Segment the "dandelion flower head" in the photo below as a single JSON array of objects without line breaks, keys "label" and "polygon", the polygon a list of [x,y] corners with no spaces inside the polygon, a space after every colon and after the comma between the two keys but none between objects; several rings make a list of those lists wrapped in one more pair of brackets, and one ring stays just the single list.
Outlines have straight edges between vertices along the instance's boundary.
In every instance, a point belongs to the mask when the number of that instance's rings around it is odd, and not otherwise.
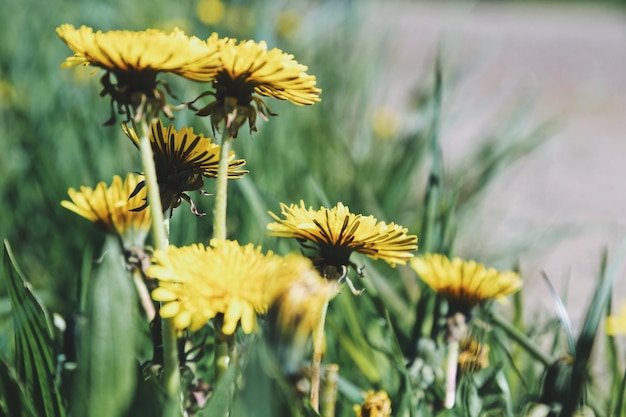
[{"label": "dandelion flower head", "polygon": [[150,209],[138,212],[132,210],[143,204],[145,197],[145,191],[130,197],[137,185],[143,181],[143,177],[135,174],[128,174],[123,182],[120,176],[114,176],[111,186],[107,187],[106,182],[101,182],[94,188],[83,186],[77,191],[73,188],[69,188],[68,193],[71,201],[63,200],[60,205],[95,223],[108,232],[118,235],[125,243],[138,246],[142,245],[150,229],[151,223]]},{"label": "dandelion flower head", "polygon": [[338,293],[336,284],[323,279],[314,267],[309,259],[299,255],[291,254],[277,260],[274,277],[271,281],[268,294],[272,309],[276,310],[277,320],[282,332],[286,334],[293,334],[296,342],[305,342],[313,331],[321,318],[323,306]]},{"label": "dandelion flower head", "polygon": [[239,323],[244,333],[250,333],[257,328],[257,315],[265,313],[268,307],[267,286],[273,276],[275,255],[271,253],[263,254],[260,248],[250,244],[242,246],[234,241],[213,240],[210,247],[199,244],[183,247],[170,246],[167,251],[154,251],[154,264],[147,271],[148,275],[159,280],[159,287],[152,292],[153,299],[164,303],[159,313],[165,318],[172,318],[177,329],[182,330],[188,328],[192,331],[198,330],[210,320],[219,315],[223,317],[222,332],[227,335],[233,334]]},{"label": "dandelion flower head", "polygon": [[353,408],[357,417],[390,417],[392,412],[391,401],[385,391],[381,391],[375,392],[371,390],[364,394],[364,402],[360,405],[354,405]]},{"label": "dandelion flower head", "polygon": [[[189,191],[201,190],[204,184],[204,178],[216,178],[219,164],[220,146],[201,134],[194,133],[193,128],[185,127],[177,131],[172,123],[166,128],[159,119],[152,124],[149,137],[153,150],[158,183],[160,188],[162,207],[163,211],[180,206],[183,200],[189,203],[194,214],[201,215],[197,210],[195,205],[187,193]],[[236,160],[234,153],[230,151],[228,173],[228,179],[239,179],[249,171],[241,169],[245,164],[245,160]],[[135,129],[123,124],[123,130],[135,145],[139,146],[139,139]],[[138,209],[147,207],[146,201]],[[142,183],[141,188],[146,184]]]},{"label": "dandelion flower head", "polygon": [[297,62],[292,55],[283,52],[276,48],[269,50],[264,40],[258,43],[251,40],[238,42],[231,38],[219,38],[215,32],[207,41],[210,48],[218,49],[221,65],[213,83],[215,92],[205,93],[198,98],[213,94],[216,100],[196,111],[199,116],[210,116],[213,129],[218,131],[220,123],[224,122],[229,136],[236,137],[240,127],[247,121],[251,131],[256,131],[257,114],[266,119],[268,115],[275,115],[257,95],[284,100],[300,105],[311,105],[320,101],[321,90],[317,88],[315,76],[307,74],[307,67]]},{"label": "dandelion flower head", "polygon": [[460,312],[468,316],[472,308],[479,303],[494,299],[501,299],[520,290],[522,286],[522,278],[516,273],[511,271],[500,272],[493,268],[488,268],[474,261],[466,261],[456,257],[451,260],[445,256],[438,254],[428,254],[411,260],[410,265],[425,283],[448,300],[452,312]]},{"label": "dandelion flower head", "polygon": [[64,24],[55,29],[58,36],[76,53],[64,61],[63,66],[68,67],[76,65],[91,65],[106,70],[101,80],[103,87],[102,95],[111,96],[112,113],[111,118],[107,123],[112,124],[115,119],[114,105],[117,104],[117,114],[126,114],[126,120],[131,119],[131,109],[135,112],[135,117],[146,112],[150,113],[148,119],[155,117],[162,110],[169,118],[173,117],[164,92],[158,87],[161,82],[157,81],[157,74],[164,72],[172,73],[196,81],[209,81],[213,79],[220,65],[217,49],[212,48],[199,38],[186,36],[183,31],[176,29],[169,33],[155,29],[149,29],[142,31],[114,30],[105,32],[95,31],[90,27],[82,26],[77,29],[72,24]]},{"label": "dandelion flower head", "polygon": [[318,211],[306,206],[301,200],[299,205],[294,204],[288,205],[281,203],[281,210],[282,218],[271,212],[269,213],[277,222],[268,224],[269,234],[274,236],[296,238],[304,249],[311,249],[315,252],[312,257],[315,265],[323,271],[328,266],[341,270],[351,265],[350,257],[353,252],[363,253],[374,259],[381,259],[393,266],[397,264],[404,264],[414,256],[412,252],[417,250],[417,236],[407,234],[408,230],[400,225],[383,223],[372,216],[366,216],[351,213],[348,207],[340,203],[330,209],[321,206]]}]

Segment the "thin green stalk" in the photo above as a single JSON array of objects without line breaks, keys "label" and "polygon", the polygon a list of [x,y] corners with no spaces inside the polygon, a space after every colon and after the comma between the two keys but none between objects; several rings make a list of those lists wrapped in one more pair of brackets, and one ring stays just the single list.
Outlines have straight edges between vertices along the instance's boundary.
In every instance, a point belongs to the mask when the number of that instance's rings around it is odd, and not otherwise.
[{"label": "thin green stalk", "polygon": [[214,229],[213,234],[214,239],[225,240],[227,236],[226,220],[227,202],[228,171],[230,150],[232,145],[232,137],[227,133],[228,129],[224,128],[224,132],[222,137],[220,157],[217,178],[213,225]]},{"label": "thin green stalk", "polygon": [[324,379],[325,383],[321,400],[321,417],[335,417],[335,411],[337,398],[339,374],[339,366],[336,364],[328,364],[325,368]]},{"label": "thin green stalk", "polygon": [[[149,122],[142,118],[141,123],[141,134],[139,140],[139,144],[146,185],[148,201],[151,208],[152,222],[153,244],[156,250],[167,251],[169,243],[167,228],[163,213],[153,154],[149,136]],[[177,333],[172,320],[168,319],[162,319],[163,354],[164,358],[162,378],[164,387],[169,399],[169,404],[166,408],[165,415],[169,416],[180,415],[182,411],[181,407],[182,402],[180,374],[178,364]]]},{"label": "thin green stalk", "polygon": [[169,243],[161,202],[153,153],[151,144],[149,138],[149,126],[147,120],[141,119],[141,133],[139,141],[139,146],[146,185],[148,201],[151,208],[152,221],[153,244],[156,250],[166,251]]},{"label": "thin green stalk", "polygon": [[[226,240],[227,236],[227,229],[226,220],[227,206],[228,170],[230,149],[232,145],[232,136],[229,135],[226,126],[223,126],[223,132],[217,178],[215,202],[213,214],[213,238],[217,240]],[[217,382],[227,371],[230,363],[232,362],[231,357],[234,353],[229,345],[228,340],[222,337],[216,338],[215,355],[215,377]]]},{"label": "thin green stalk", "polygon": [[322,308],[320,318],[316,328],[314,329],[313,338],[313,352],[311,368],[311,378],[310,401],[312,408],[319,413],[320,388],[321,382],[321,366],[324,344],[324,340],[325,320],[329,302],[328,300]]},{"label": "thin green stalk", "polygon": [[[435,74],[434,97],[432,107],[432,116],[430,138],[430,144],[432,161],[425,201],[426,208],[424,216],[421,238],[421,246],[420,250],[424,253],[428,253],[432,251],[436,251],[434,237],[436,219],[439,208],[440,196],[441,188],[443,177],[442,159],[439,141],[439,133],[440,117],[442,97],[442,84],[441,53],[439,53],[435,64]],[[441,247],[442,243],[440,240],[438,247]]]},{"label": "thin green stalk", "polygon": [[546,355],[523,333],[516,328],[510,323],[496,314],[490,312],[489,317],[491,323],[499,327],[503,330],[513,339],[523,347],[528,353],[547,367],[553,364],[554,360],[550,357]]}]

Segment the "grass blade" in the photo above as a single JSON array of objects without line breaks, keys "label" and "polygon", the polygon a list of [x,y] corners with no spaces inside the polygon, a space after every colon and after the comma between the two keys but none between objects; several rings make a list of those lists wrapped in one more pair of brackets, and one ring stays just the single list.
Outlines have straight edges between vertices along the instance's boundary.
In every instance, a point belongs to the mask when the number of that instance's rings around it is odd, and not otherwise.
[{"label": "grass blade", "polygon": [[573,415],[584,395],[591,352],[600,321],[605,316],[606,306],[609,301],[613,284],[615,277],[620,271],[621,264],[626,257],[626,240],[624,240],[619,247],[615,258],[604,269],[605,262],[603,262],[603,272],[592,301],[586,315],[585,320],[580,335],[576,344],[576,355],[572,371],[570,393],[567,399],[564,399],[564,407],[562,416],[568,417]]},{"label": "grass blade", "polygon": [[5,239],[4,244],[4,260],[8,278],[7,286],[9,297],[11,301],[15,335],[16,365],[18,379],[27,387],[25,393],[25,400],[35,409],[38,414],[48,416],[65,416],[66,414],[58,388],[55,383],[54,340],[49,318],[46,309],[33,293],[27,280],[20,269],[12,252],[9,243]]}]

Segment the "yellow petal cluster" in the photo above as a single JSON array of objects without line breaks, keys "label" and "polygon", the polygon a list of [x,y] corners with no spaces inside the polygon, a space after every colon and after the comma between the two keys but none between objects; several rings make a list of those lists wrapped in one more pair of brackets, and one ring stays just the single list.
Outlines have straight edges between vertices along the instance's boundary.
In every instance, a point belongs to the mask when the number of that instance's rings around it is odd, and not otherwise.
[{"label": "yellow petal cluster", "polygon": [[277,321],[282,331],[287,334],[292,334],[296,343],[304,343],[315,329],[321,318],[324,306],[339,292],[335,282],[330,282],[322,278],[308,259],[300,255],[291,254],[279,260],[276,266],[276,272],[269,288],[268,296],[273,309],[277,312]]},{"label": "yellow petal cluster", "polygon": [[251,244],[240,246],[236,241],[213,241],[211,246],[196,244],[179,248],[171,245],[166,252],[156,250],[154,254],[154,264],[147,271],[148,275],[159,280],[159,287],[152,292],[152,299],[166,303],[161,307],[160,313],[163,318],[172,318],[176,328],[180,330],[189,328],[193,331],[197,330],[219,314],[223,314],[222,332],[227,335],[233,334],[239,322],[244,333],[250,333],[257,328],[257,314],[265,313],[267,309],[267,286],[273,271],[272,253],[263,254],[260,248]]},{"label": "yellow petal cluster", "polygon": [[61,202],[62,206],[91,221],[103,227],[106,231],[119,235],[125,242],[137,244],[141,244],[150,230],[151,222],[150,210],[148,209],[138,212],[132,210],[144,205],[145,191],[129,198],[139,183],[143,181],[143,177],[135,174],[128,174],[123,182],[120,176],[114,176],[110,187],[104,182],[100,182],[94,189],[82,185],[78,191],[71,187],[68,191],[71,201],[65,200]]},{"label": "yellow petal cluster", "polygon": [[268,213],[278,222],[268,224],[269,234],[274,236],[295,238],[302,242],[310,242],[317,248],[319,256],[326,264],[338,267],[350,265],[349,257],[352,252],[364,253],[374,259],[381,259],[393,266],[397,264],[404,264],[414,256],[412,252],[417,250],[417,236],[407,234],[408,230],[402,226],[391,223],[380,222],[372,216],[366,216],[351,213],[348,207],[340,203],[330,209],[322,207],[318,210],[306,206],[301,200],[299,205],[294,204],[288,205],[281,203],[281,209],[282,219],[272,212]]},{"label": "yellow petal cluster", "polygon": [[459,348],[460,351],[458,360],[459,368],[464,372],[473,373],[485,369],[489,366],[489,346],[484,344],[473,338],[467,338],[461,341]]},{"label": "yellow petal cluster", "polygon": [[391,401],[385,391],[381,391],[375,392],[371,390],[364,394],[364,402],[360,405],[354,405],[353,408],[357,417],[390,417],[392,412]]},{"label": "yellow petal cluster", "polygon": [[[172,123],[166,128],[159,118],[152,123],[149,138],[153,152],[158,183],[160,188],[161,200],[164,212],[170,207],[175,208],[181,204],[183,199],[189,202],[194,213],[198,214],[194,204],[186,193],[188,191],[200,190],[204,184],[203,177],[216,179],[218,170],[221,147],[200,133],[195,133],[191,127],[184,127],[177,131]],[[236,159],[232,150],[229,154],[229,164],[227,173],[228,179],[239,179],[249,171],[241,169],[245,164],[246,160]],[[124,132],[138,148],[139,139],[135,129],[126,125],[122,125]]]},{"label": "yellow petal cluster", "polygon": [[187,36],[182,30],[176,29],[169,33],[155,29],[149,29],[142,31],[114,30],[105,32],[95,31],[90,27],[82,26],[77,29],[72,24],[63,24],[56,29],[58,36],[75,52],[74,56],[67,58],[63,65],[67,67],[81,64],[92,65],[117,73],[126,72],[171,72],[192,80],[201,81],[211,81],[219,68],[220,63],[217,50],[208,46],[206,42],[196,37]]},{"label": "yellow petal cluster", "polygon": [[499,299],[516,292],[522,288],[522,278],[516,273],[511,271],[500,272],[493,268],[488,268],[474,261],[466,261],[456,257],[451,260],[441,254],[428,254],[411,261],[410,265],[427,285],[453,303],[464,308],[470,308],[486,300]]},{"label": "yellow petal cluster", "polygon": [[609,316],[606,321],[606,333],[611,336],[621,335],[626,334],[626,305],[620,309],[619,314]]},{"label": "yellow petal cluster", "polygon": [[257,316],[266,313],[271,306],[275,311],[281,328],[302,338],[308,337],[320,317],[322,306],[336,294],[336,286],[328,284],[318,275],[309,260],[299,255],[279,256],[270,252],[263,254],[260,248],[250,244],[241,246],[235,241],[212,240],[210,247],[199,244],[183,247],[170,246],[167,251],[155,251],[152,264],[147,271],[148,275],[159,280],[159,287],[152,292],[152,299],[165,303],[160,310],[161,317],[172,318],[176,328],[180,330],[188,328],[192,331],[198,330],[210,320],[219,315],[223,317],[222,332],[227,335],[233,334],[239,325],[246,334],[257,329]]},{"label": "yellow petal cluster", "polygon": [[[275,48],[268,50],[267,45],[264,41],[258,43],[251,40],[237,42],[234,38],[219,38],[216,32],[206,42],[212,49],[216,47],[219,49],[221,65],[220,73],[227,73],[230,80],[237,80],[237,84],[244,84],[259,95],[285,100],[301,105],[311,105],[320,101],[321,90],[316,87],[316,77],[306,73],[308,68],[295,60],[293,55],[285,53],[279,49]],[[228,96],[229,92],[219,92],[222,87],[219,83],[216,85],[218,98],[221,94]],[[237,96],[238,91],[232,95]]]},{"label": "yellow petal cluster", "polygon": [[[192,127],[184,127],[177,131],[172,123],[165,127],[159,119],[152,123],[150,134],[150,140],[154,154],[157,173],[160,183],[166,183],[169,175],[185,173],[189,175],[200,174],[208,178],[216,178],[219,164],[220,146],[201,133],[195,133]],[[240,178],[249,171],[239,169],[245,165],[246,160],[235,160],[235,153],[231,150],[229,157],[228,178],[233,179]],[[137,147],[139,146],[139,139],[135,130],[124,124],[123,129],[126,134]]]}]

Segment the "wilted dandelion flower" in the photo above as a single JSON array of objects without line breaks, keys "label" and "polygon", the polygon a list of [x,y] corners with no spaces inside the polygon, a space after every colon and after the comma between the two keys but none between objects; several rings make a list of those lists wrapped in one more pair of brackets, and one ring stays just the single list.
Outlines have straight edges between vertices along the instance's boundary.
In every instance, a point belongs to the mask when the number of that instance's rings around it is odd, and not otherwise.
[{"label": "wilted dandelion flower", "polygon": [[226,132],[229,136],[236,137],[240,127],[247,121],[251,131],[256,131],[256,121],[258,113],[266,120],[268,115],[274,115],[258,95],[286,100],[299,105],[311,105],[319,101],[320,89],[316,88],[316,77],[306,73],[307,67],[297,62],[293,56],[275,48],[268,51],[266,43],[262,41],[258,43],[251,40],[237,43],[237,39],[221,38],[214,32],[206,42],[211,49],[218,49],[221,65],[213,82],[214,92],[203,93],[199,98],[209,95],[215,96],[215,100],[196,112],[201,116],[210,116],[213,129],[218,131],[220,123],[225,122]]},{"label": "wilted dandelion flower", "polygon": [[[194,133],[193,128],[185,127],[177,131],[171,123],[167,128],[158,120],[152,123],[149,138],[152,146],[163,211],[178,207],[184,199],[189,203],[194,214],[200,215],[187,192],[201,189],[204,184],[204,178],[216,178],[219,164],[220,146],[212,142],[210,138]],[[239,169],[245,165],[245,160],[234,160],[234,152],[230,152],[228,175],[228,179],[238,179],[249,171]],[[123,130],[136,146],[139,146],[139,137],[133,128],[123,125]],[[141,210],[149,204],[145,201],[135,209]],[[139,184],[139,189],[145,186],[144,182]]]},{"label": "wilted dandelion flower", "polygon": [[56,29],[57,34],[75,52],[74,56],[67,58],[63,64],[64,68],[76,65],[91,65],[104,69],[105,73],[101,79],[103,87],[102,96],[109,95],[111,99],[111,119],[106,123],[110,124],[114,122],[116,113],[125,115],[127,120],[134,116],[138,120],[146,112],[148,120],[156,117],[161,110],[169,117],[173,117],[171,110],[166,101],[166,94],[158,86],[162,85],[169,94],[167,85],[157,79],[158,74],[164,72],[173,73],[195,81],[209,81],[213,79],[220,65],[217,49],[197,38],[186,36],[183,31],[176,29],[170,33],[154,29],[139,31],[117,30],[105,32],[100,31],[94,32],[92,28],[83,26],[78,29],[69,24],[63,24]]},{"label": "wilted dandelion flower", "polygon": [[146,194],[138,193],[130,198],[139,183],[143,181],[142,177],[134,174],[128,174],[123,182],[119,176],[114,176],[110,188],[105,182],[101,182],[94,188],[81,186],[79,191],[69,187],[68,193],[72,201],[65,200],[61,202],[62,206],[95,223],[106,231],[117,235],[128,245],[141,246],[150,230],[151,222],[150,209],[135,213],[132,209],[142,204]]},{"label": "wilted dandelion flower", "polygon": [[152,292],[153,300],[164,302],[160,310],[161,317],[172,318],[177,329],[182,330],[188,328],[192,331],[199,329],[219,314],[223,315],[222,332],[227,335],[233,334],[239,322],[244,333],[250,333],[257,328],[257,315],[266,312],[268,306],[267,285],[273,276],[274,266],[274,256],[271,252],[266,255],[261,252],[261,248],[250,244],[243,246],[234,241],[213,240],[211,246],[206,247],[200,243],[184,247],[170,246],[166,252],[157,250],[154,254],[154,264],[147,271],[147,275],[159,280],[159,287]]},{"label": "wilted dandelion flower", "polygon": [[350,266],[355,266],[349,259],[353,252],[363,253],[374,259],[382,259],[391,265],[404,264],[414,256],[412,252],[417,250],[417,236],[407,234],[408,230],[399,225],[380,222],[374,217],[351,213],[348,207],[340,203],[330,209],[322,207],[318,210],[306,208],[304,202],[300,200],[300,205],[288,205],[281,203],[282,219],[273,213],[269,213],[277,222],[267,224],[272,236],[296,238],[303,248],[314,250],[311,259],[324,276],[329,276],[329,268],[340,273]]},{"label": "wilted dandelion flower", "polygon": [[438,293],[445,297],[450,305],[450,313],[460,312],[469,317],[471,309],[476,305],[487,300],[500,299],[521,289],[522,285],[522,279],[518,274],[510,271],[500,272],[493,268],[486,268],[483,264],[479,264],[474,261],[465,261],[457,257],[451,260],[441,254],[428,254],[411,261],[410,266],[415,270],[422,280]]},{"label": "wilted dandelion flower", "polygon": [[364,394],[364,402],[360,405],[354,405],[353,408],[357,417],[390,417],[392,412],[391,401],[385,391],[381,391],[375,392],[371,390]]}]

